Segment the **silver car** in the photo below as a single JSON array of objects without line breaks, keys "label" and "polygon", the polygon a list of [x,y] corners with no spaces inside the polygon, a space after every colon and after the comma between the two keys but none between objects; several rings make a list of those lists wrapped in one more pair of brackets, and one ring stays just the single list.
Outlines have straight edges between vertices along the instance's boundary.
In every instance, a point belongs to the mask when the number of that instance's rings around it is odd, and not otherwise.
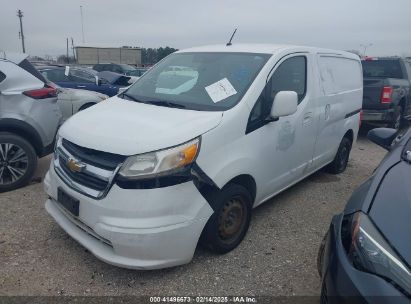
[{"label": "silver car", "polygon": [[57,102],[59,106],[63,116],[63,121],[67,120],[71,116],[80,111],[90,107],[110,97],[101,93],[85,90],[78,89],[64,88],[55,85],[58,90],[58,98]]},{"label": "silver car", "polygon": [[55,136],[63,116],[57,103],[57,92],[56,88],[49,86],[45,78],[29,63],[25,54],[9,54],[3,53],[0,57],[0,192],[8,191],[23,186],[31,180],[37,165],[37,158],[51,153],[53,149]]}]

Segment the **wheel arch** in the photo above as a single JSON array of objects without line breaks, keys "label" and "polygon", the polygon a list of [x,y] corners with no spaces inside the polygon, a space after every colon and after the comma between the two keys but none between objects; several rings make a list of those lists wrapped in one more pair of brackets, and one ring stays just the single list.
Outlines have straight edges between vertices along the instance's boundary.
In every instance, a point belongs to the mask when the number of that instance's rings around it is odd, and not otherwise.
[{"label": "wheel arch", "polygon": [[255,202],[256,195],[257,191],[257,186],[254,178],[249,174],[242,174],[233,178],[227,182],[224,186],[228,185],[229,184],[236,184],[242,186],[248,190],[251,196],[253,205]]},{"label": "wheel arch", "polygon": [[32,126],[25,122],[15,119],[9,118],[5,118],[0,120],[0,131],[13,133],[20,136],[29,142],[34,148],[38,156],[42,155],[44,149],[42,140],[40,136],[36,130]]},{"label": "wheel arch", "polygon": [[85,102],[78,106],[76,111],[74,112],[77,113],[79,111],[83,110],[89,107],[93,106],[97,104],[97,101],[89,101]]},{"label": "wheel arch", "polygon": [[343,137],[343,138],[347,138],[351,141],[351,145],[353,143],[354,139],[354,131],[352,129],[348,129],[350,130],[347,130]]}]

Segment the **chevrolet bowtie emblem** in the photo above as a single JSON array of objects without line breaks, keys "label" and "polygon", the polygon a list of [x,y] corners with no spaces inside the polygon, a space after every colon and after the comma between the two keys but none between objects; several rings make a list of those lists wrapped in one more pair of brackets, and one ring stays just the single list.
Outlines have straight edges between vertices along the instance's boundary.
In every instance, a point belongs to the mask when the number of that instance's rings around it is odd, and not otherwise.
[{"label": "chevrolet bowtie emblem", "polygon": [[82,172],[86,166],[85,164],[72,158],[69,158],[67,162],[67,167],[71,170],[69,171],[76,172]]}]

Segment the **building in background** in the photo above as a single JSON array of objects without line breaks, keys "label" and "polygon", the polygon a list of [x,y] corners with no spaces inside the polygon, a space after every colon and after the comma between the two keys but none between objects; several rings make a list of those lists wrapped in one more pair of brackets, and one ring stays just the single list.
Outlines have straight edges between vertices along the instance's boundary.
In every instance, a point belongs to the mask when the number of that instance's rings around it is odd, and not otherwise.
[{"label": "building in background", "polygon": [[141,48],[133,47],[110,48],[106,47],[93,47],[77,46],[76,48],[75,46],[77,63],[79,64],[92,65],[99,63],[120,63],[141,66]]}]

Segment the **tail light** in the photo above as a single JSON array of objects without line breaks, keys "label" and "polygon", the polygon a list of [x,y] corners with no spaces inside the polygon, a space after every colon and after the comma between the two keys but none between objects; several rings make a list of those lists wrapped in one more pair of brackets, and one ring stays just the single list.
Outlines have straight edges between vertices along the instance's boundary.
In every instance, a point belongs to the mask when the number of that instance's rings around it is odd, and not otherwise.
[{"label": "tail light", "polygon": [[384,87],[382,92],[381,99],[381,103],[391,103],[392,101],[393,87]]},{"label": "tail light", "polygon": [[31,90],[23,92],[23,94],[29,97],[36,99],[42,99],[56,97],[57,95],[57,89],[47,85],[40,89],[32,90]]}]

